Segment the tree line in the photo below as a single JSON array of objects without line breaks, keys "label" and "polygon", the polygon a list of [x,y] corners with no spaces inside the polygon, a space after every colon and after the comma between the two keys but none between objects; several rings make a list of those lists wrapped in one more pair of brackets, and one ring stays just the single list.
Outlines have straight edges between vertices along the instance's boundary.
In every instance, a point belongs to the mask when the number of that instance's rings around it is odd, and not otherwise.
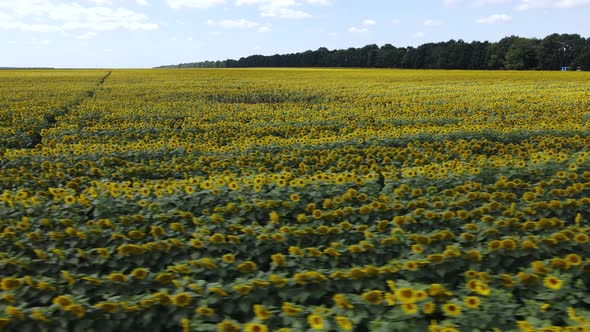
[{"label": "tree line", "polygon": [[557,70],[564,67],[590,69],[590,38],[586,39],[578,34],[560,34],[554,33],[542,39],[513,36],[503,38],[497,42],[480,41],[466,42],[462,40],[451,40],[444,42],[426,43],[416,47],[396,47],[390,44],[386,44],[380,47],[374,43],[360,48],[354,48],[330,50],[324,47],[318,49],[295,53],[268,55],[254,55],[243,57],[238,60],[233,59],[187,63],[165,66],[159,68],[236,68],[259,67],[349,67],[382,68],[432,69],[527,70]]}]

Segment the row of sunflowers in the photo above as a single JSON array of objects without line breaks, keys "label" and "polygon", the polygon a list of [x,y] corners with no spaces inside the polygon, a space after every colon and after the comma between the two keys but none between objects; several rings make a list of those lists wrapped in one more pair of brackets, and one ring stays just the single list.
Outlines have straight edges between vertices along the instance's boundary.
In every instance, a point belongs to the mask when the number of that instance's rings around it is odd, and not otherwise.
[{"label": "row of sunflowers", "polygon": [[0,290],[0,329],[12,331],[237,331],[584,331],[590,330],[590,194],[590,76],[583,73],[444,71],[253,69],[223,70],[10,71],[0,73],[0,98]]}]

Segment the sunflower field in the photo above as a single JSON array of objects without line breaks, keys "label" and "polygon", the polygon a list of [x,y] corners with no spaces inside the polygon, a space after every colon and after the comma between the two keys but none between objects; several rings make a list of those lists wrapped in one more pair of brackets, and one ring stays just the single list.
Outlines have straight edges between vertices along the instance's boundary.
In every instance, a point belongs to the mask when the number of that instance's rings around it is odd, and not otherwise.
[{"label": "sunflower field", "polygon": [[247,331],[590,331],[590,74],[583,72],[514,72],[322,69],[92,70],[0,71],[0,331]]}]

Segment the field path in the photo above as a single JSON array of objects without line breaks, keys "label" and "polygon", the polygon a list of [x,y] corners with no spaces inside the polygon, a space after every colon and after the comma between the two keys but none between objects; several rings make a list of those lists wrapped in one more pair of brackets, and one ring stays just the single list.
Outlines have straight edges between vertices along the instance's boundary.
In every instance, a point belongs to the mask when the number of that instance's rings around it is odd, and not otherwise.
[{"label": "field path", "polygon": [[43,138],[41,134],[42,131],[48,129],[56,127],[58,117],[66,115],[80,106],[85,100],[92,98],[113,72],[109,71],[97,81],[95,87],[78,95],[71,101],[58,108],[50,109],[47,113],[43,115],[43,123],[33,135],[32,139],[27,148],[31,149],[37,147],[37,145],[42,144]]}]

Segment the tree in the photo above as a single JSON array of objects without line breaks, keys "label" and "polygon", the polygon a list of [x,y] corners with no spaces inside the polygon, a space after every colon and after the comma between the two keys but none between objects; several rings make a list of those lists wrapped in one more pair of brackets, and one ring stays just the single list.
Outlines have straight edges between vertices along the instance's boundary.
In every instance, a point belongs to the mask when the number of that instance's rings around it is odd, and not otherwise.
[{"label": "tree", "polygon": [[537,69],[556,70],[563,66],[590,68],[590,41],[577,34],[552,34],[540,40],[514,36],[506,37],[495,43],[474,41],[468,44],[461,39],[435,43],[426,43],[417,47],[398,48],[390,44],[386,44],[381,47],[373,43],[360,48],[330,50],[324,47],[297,53],[266,55],[253,55],[235,60],[230,59],[223,61],[208,61],[175,65],[164,67],[189,68],[282,67],[350,67],[447,69],[503,69],[526,70]]},{"label": "tree", "polygon": [[522,38],[518,38],[513,40],[513,42],[508,49],[506,53],[504,64],[505,69],[520,70],[525,70],[536,69],[538,65],[538,61],[536,49],[536,44],[535,40],[528,39]]}]

